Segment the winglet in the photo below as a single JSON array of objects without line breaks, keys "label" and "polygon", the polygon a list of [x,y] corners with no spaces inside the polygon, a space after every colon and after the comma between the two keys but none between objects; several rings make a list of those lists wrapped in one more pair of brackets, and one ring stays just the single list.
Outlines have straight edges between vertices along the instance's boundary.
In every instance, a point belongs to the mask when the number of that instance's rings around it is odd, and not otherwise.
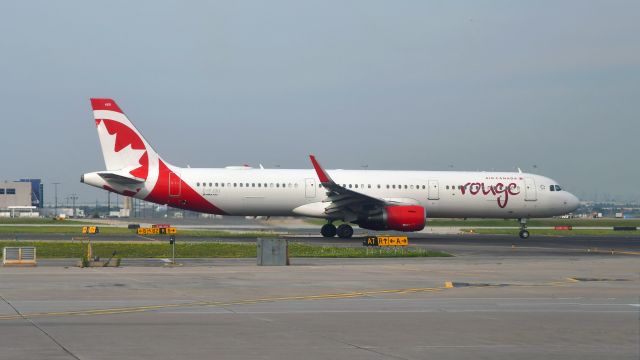
[{"label": "winglet", "polygon": [[314,155],[309,155],[310,159],[316,172],[321,183],[332,183],[334,182],[327,173],[318,162],[315,157]]}]

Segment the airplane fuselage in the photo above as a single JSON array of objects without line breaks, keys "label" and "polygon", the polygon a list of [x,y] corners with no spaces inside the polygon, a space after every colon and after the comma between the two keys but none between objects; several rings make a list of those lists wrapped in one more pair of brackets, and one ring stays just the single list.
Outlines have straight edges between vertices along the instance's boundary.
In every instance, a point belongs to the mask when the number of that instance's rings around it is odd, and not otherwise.
[{"label": "airplane fuselage", "polygon": [[[558,182],[543,176],[525,173],[487,172],[346,170],[329,170],[331,177],[339,184],[354,191],[400,203],[420,205],[425,208],[427,217],[434,218],[448,217],[521,218],[547,217],[561,215],[574,210],[577,205],[577,198],[565,191],[549,191]],[[173,171],[182,181],[175,184],[173,189],[167,189],[166,200],[159,203],[190,210],[190,200],[186,195],[188,187],[222,211],[203,211],[211,213],[246,216],[291,216],[300,215],[325,218],[323,200],[327,197],[313,169],[259,169],[239,167],[232,169],[178,168]],[[134,197],[146,200],[151,188],[147,191],[137,192]]]},{"label": "airplane fuselage", "polygon": [[82,182],[105,190],[172,207],[212,214],[243,216],[304,216],[328,219],[320,232],[325,236],[351,237],[354,231],[349,224],[341,224],[337,229],[331,222],[338,219],[371,230],[419,231],[425,227],[425,218],[453,217],[516,218],[521,220],[521,237],[528,237],[525,219],[566,214],[576,209],[580,202],[574,195],[562,190],[555,180],[539,175],[517,172],[471,172],[344,170],[326,171],[313,155],[309,156],[314,169],[256,169],[244,166],[213,169],[176,167],[163,160],[146,141],[112,99],[91,99],[93,113],[107,170],[83,174]]}]

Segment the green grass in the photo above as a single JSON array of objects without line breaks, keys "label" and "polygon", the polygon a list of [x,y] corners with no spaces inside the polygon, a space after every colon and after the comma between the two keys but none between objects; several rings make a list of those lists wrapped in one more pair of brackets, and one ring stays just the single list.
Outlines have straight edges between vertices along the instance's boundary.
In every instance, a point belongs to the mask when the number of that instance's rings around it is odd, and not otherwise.
[{"label": "green grass", "polygon": [[13,224],[18,225],[25,224],[38,224],[47,225],[45,224],[72,225],[85,224],[91,222],[88,219],[84,220],[55,220],[48,218],[0,218],[0,225],[5,224]]},{"label": "green grass", "polygon": [[[73,236],[83,236],[82,231],[82,226],[68,226],[63,226],[4,226],[0,225],[0,235],[23,234],[53,234]],[[255,231],[251,232],[233,232],[221,230],[178,230],[177,236],[182,237],[199,237],[222,238],[246,238],[269,237],[277,236],[277,234],[270,232]],[[136,231],[125,228],[115,227],[99,227],[100,235],[131,235],[133,238],[137,236]],[[152,238],[159,236],[148,236]]]},{"label": "green grass", "polygon": [[[538,235],[551,236],[576,236],[580,235],[597,236],[627,236],[640,235],[640,231],[616,231],[608,229],[583,229],[565,230],[543,229],[528,229],[528,230],[532,236]],[[519,232],[519,229],[462,229],[460,231],[469,232],[473,230],[473,233],[479,234],[502,235],[509,235],[518,236]]]},{"label": "green grass", "polygon": [[[445,253],[421,249],[409,248],[405,254],[388,249],[380,250],[370,250],[368,255],[366,248],[328,247],[322,247],[291,243],[289,247],[291,257],[359,258],[370,257],[447,257],[451,255]],[[179,242],[176,246],[176,257],[185,258],[256,258],[256,244],[198,243]],[[171,246],[167,243],[127,243],[105,242],[92,242],[93,255],[103,258],[109,258],[113,251],[117,252],[116,257],[123,258],[166,258],[171,257]],[[78,242],[62,242],[0,241],[0,247],[29,246],[36,246],[38,258],[82,258],[86,244],[82,245]]]}]

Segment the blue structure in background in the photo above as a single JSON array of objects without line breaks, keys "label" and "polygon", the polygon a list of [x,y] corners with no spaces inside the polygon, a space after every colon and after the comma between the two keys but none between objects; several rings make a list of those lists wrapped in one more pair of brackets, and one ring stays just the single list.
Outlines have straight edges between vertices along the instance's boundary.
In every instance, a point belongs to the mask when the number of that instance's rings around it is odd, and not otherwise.
[{"label": "blue structure in background", "polygon": [[44,196],[43,185],[41,179],[19,179],[20,182],[31,182],[31,200],[32,206],[36,206],[38,208],[43,208],[44,202]]}]

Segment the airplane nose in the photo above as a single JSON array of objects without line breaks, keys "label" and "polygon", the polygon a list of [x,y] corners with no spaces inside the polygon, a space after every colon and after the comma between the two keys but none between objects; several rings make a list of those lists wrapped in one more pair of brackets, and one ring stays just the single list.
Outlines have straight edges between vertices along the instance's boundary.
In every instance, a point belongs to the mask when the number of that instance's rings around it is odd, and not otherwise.
[{"label": "airplane nose", "polygon": [[570,193],[567,193],[567,199],[565,200],[566,208],[567,206],[567,211],[570,212],[574,211],[578,208],[580,204],[580,200],[574,195]]}]

